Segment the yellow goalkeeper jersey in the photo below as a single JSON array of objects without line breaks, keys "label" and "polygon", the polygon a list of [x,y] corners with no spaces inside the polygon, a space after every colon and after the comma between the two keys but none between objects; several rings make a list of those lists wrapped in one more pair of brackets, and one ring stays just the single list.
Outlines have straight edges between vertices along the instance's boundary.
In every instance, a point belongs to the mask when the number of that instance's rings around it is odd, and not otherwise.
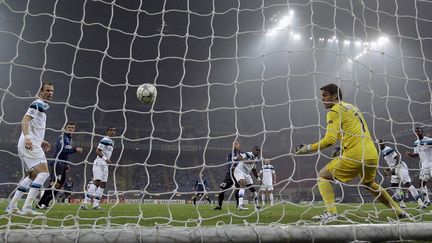
[{"label": "yellow goalkeeper jersey", "polygon": [[327,114],[327,125],[325,137],[318,142],[311,145],[311,150],[315,151],[319,148],[325,148],[336,143],[337,140],[340,140],[342,145],[342,157],[361,161],[362,160],[371,160],[375,159],[378,160],[378,153],[371,137],[366,123],[363,116],[357,107],[351,104],[344,102],[339,102],[334,105]]}]

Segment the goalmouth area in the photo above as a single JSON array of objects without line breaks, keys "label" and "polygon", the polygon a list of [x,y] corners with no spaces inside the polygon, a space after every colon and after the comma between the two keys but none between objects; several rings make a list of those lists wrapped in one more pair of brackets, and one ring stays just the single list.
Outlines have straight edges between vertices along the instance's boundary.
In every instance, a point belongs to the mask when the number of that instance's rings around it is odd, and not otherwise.
[{"label": "goalmouth area", "polygon": [[[34,218],[16,215],[11,216],[4,214],[0,215],[1,235],[1,241],[14,242],[85,242],[239,242],[300,242],[373,241],[426,240],[431,238],[432,216],[428,210],[418,210],[413,202],[408,205],[411,218],[398,220],[392,211],[372,203],[358,204],[345,204],[340,206],[340,210],[344,212],[339,220],[324,226],[312,220],[312,216],[322,213],[323,204],[294,204],[287,202],[281,202],[272,206],[268,205],[259,211],[252,210],[253,205],[247,205],[252,211],[237,211],[234,204],[230,203],[226,204],[221,211],[214,210],[214,205],[204,204],[193,205],[189,204],[166,203],[156,204],[104,204],[102,210],[79,210],[79,204],[56,204],[51,208],[47,210],[44,216]],[[1,203],[0,207],[6,208],[7,203]]]}]

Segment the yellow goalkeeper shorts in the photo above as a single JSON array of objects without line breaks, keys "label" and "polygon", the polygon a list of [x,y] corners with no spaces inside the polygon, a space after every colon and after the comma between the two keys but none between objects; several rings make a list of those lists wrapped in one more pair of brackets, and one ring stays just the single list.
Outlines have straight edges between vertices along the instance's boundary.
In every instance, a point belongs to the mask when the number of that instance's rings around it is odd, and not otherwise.
[{"label": "yellow goalkeeper shorts", "polygon": [[334,159],[328,163],[326,167],[328,172],[332,174],[334,178],[342,182],[348,182],[357,177],[358,175],[362,183],[370,182],[374,180],[376,175],[376,171],[378,164],[378,159],[369,160],[361,161],[357,161],[350,159],[342,157],[342,158],[339,157]]}]

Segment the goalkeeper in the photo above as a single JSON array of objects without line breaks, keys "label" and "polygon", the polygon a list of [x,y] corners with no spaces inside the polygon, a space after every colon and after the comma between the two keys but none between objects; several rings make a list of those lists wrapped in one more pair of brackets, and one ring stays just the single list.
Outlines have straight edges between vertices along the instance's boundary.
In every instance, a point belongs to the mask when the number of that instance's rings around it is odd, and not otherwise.
[{"label": "goalkeeper", "polygon": [[295,154],[297,155],[311,153],[321,150],[333,145],[339,140],[341,144],[341,150],[339,154],[323,168],[319,171],[318,180],[318,188],[326,207],[326,212],[321,215],[313,217],[313,219],[326,223],[337,220],[338,216],[335,201],[334,191],[331,181],[337,180],[341,182],[346,183],[359,176],[362,183],[368,191],[382,203],[388,207],[394,209],[400,219],[408,216],[384,189],[374,181],[378,164],[378,153],[370,134],[366,123],[363,116],[357,107],[351,104],[342,101],[342,93],[339,87],[334,84],[329,84],[320,88],[323,103],[325,108],[329,110],[327,114],[327,125],[325,137],[321,140],[313,144],[297,146]]}]

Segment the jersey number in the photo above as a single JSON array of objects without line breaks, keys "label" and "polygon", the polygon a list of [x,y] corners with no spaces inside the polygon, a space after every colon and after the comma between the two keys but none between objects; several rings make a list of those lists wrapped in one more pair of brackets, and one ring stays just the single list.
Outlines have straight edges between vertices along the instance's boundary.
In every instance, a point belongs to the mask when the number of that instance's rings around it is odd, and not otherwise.
[{"label": "jersey number", "polygon": [[366,131],[364,124],[363,119],[359,114],[358,112],[353,113],[355,114],[355,115],[359,120],[362,126],[362,128],[363,132],[367,132]]}]

